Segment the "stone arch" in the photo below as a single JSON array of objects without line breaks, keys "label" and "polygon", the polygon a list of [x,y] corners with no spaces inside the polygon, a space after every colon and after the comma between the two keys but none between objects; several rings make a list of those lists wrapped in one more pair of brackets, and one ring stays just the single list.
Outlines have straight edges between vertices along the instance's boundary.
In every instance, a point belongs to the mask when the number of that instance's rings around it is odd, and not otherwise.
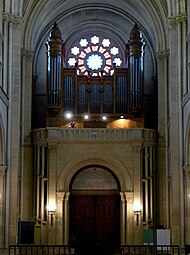
[{"label": "stone arch", "polygon": [[70,191],[77,189],[109,189],[116,190],[120,192],[120,184],[118,179],[116,175],[109,169],[101,165],[89,165],[84,167],[78,171],[76,173],[73,177],[70,183]]},{"label": "stone arch", "polygon": [[70,182],[79,169],[81,169],[86,166],[91,165],[98,165],[106,167],[108,169],[114,173],[117,177],[120,184],[121,190],[122,191],[133,191],[133,188],[132,179],[127,169],[127,167],[123,165],[118,161],[110,157],[105,156],[97,154],[88,154],[90,155],[86,155],[78,157],[71,162],[67,164],[67,166],[63,168],[60,175],[58,178],[57,187],[57,191],[69,191]]}]

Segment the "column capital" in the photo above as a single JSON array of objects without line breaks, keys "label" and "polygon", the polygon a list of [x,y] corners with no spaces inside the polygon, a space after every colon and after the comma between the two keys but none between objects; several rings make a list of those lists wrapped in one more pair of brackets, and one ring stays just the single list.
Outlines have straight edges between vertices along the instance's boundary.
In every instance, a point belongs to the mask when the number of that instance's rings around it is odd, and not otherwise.
[{"label": "column capital", "polygon": [[141,153],[140,152],[142,148],[142,144],[140,143],[138,144],[132,144],[133,152],[137,153]]},{"label": "column capital", "polygon": [[168,21],[168,26],[169,30],[176,30],[176,17],[175,16],[172,16],[168,17],[167,23]]},{"label": "column capital", "polygon": [[186,13],[182,13],[176,16],[176,22],[179,23],[187,22],[188,14]]},{"label": "column capital", "polygon": [[57,192],[56,194],[57,198],[57,202],[58,204],[62,204],[63,201],[65,196],[65,192]]},{"label": "column capital", "polygon": [[66,201],[70,200],[69,199],[70,192],[66,192],[65,195],[65,196],[64,200]]},{"label": "column capital", "polygon": [[120,195],[122,203],[125,203],[125,196],[124,192],[120,192]]},{"label": "column capital", "polygon": [[190,165],[187,165],[183,167],[183,170],[186,176],[190,179]]},{"label": "column capital", "polygon": [[169,55],[169,50],[161,50],[163,51],[159,51],[156,53],[156,57],[157,59],[161,59],[168,58],[170,54]]},{"label": "column capital", "polygon": [[125,198],[127,202],[127,204],[133,204],[134,202],[134,193],[132,192],[124,192],[125,194]]},{"label": "column capital", "polygon": [[21,56],[23,57],[32,58],[34,55],[35,54],[31,51],[27,51],[29,50],[22,48],[21,51]]},{"label": "column capital", "polygon": [[48,148],[50,152],[55,153],[57,152],[58,143],[57,142],[53,143],[49,143],[48,141]]}]

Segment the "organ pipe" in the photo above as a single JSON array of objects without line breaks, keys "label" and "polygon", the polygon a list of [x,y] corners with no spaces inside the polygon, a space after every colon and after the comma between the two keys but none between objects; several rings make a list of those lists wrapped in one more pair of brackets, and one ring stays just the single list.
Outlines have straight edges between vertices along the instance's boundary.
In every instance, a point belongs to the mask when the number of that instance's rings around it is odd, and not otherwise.
[{"label": "organ pipe", "polygon": [[59,112],[60,109],[61,111],[61,93],[62,73],[62,69],[63,63],[62,65],[63,59],[63,42],[61,37],[61,33],[56,23],[55,23],[51,30],[49,39],[46,44],[47,46],[47,54],[48,58],[47,65],[48,63],[47,72],[48,72],[47,77],[47,90],[48,96],[47,100],[48,110],[53,113]]},{"label": "organ pipe", "polygon": [[130,38],[128,42],[129,50],[129,56],[130,76],[130,108],[131,112],[136,113],[141,113],[143,109],[143,104],[144,76],[144,51],[145,43],[143,39],[142,34],[140,30],[137,25],[136,23],[130,34]]}]

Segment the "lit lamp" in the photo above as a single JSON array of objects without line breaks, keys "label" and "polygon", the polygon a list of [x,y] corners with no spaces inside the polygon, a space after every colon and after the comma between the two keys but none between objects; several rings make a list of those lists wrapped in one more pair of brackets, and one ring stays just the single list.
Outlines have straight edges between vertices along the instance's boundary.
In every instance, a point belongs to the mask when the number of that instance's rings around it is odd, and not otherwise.
[{"label": "lit lamp", "polygon": [[47,206],[48,215],[50,220],[50,224],[53,225],[55,214],[56,209],[55,206],[51,205]]},{"label": "lit lamp", "polygon": [[134,206],[134,216],[136,216],[136,225],[138,226],[141,213],[142,210],[141,210],[140,206]]}]

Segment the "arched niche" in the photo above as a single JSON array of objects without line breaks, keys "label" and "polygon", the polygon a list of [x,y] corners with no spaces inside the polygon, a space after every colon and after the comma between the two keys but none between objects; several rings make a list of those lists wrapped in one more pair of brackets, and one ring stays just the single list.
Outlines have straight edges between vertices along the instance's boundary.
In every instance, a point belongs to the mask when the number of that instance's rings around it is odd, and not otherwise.
[{"label": "arched niche", "polygon": [[100,165],[90,165],[84,167],[77,172],[76,173],[73,177],[70,184],[70,189],[71,193],[86,191],[91,191],[91,193],[96,193],[97,190],[99,194],[100,190],[103,194],[105,191],[116,192],[120,191],[120,186],[118,178],[116,177],[114,173],[107,168]]}]

